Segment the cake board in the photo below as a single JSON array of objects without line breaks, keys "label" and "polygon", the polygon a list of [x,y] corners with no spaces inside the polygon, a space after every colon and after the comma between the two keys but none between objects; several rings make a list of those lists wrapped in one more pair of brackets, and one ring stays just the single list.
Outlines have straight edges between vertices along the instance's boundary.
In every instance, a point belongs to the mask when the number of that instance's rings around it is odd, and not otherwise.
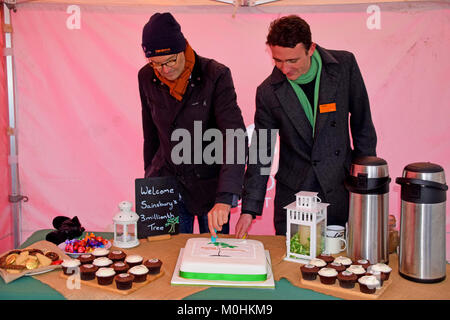
[{"label": "cake board", "polygon": [[[133,281],[131,289],[125,290],[118,290],[114,279],[111,285],[98,285],[97,279],[91,280],[83,280],[79,279],[81,287],[84,285],[97,288],[111,292],[117,293],[123,295],[127,295],[132,293],[136,291],[145,286],[151,282],[163,276],[165,273],[162,267],[160,273],[153,275],[148,274],[146,281],[138,283]],[[74,275],[65,275],[62,271],[59,275],[63,278],[67,279]]]},{"label": "cake board", "polygon": [[359,283],[355,283],[354,288],[342,288],[339,284],[339,280],[336,279],[335,284],[331,285],[327,285],[320,282],[319,274],[315,280],[305,280],[300,274],[300,282],[303,288],[305,288],[339,297],[340,296],[346,296],[344,297],[352,296],[356,299],[378,299],[392,282],[391,279],[383,281],[381,288],[377,289],[375,293],[371,294],[362,293],[359,287]]},{"label": "cake board", "polygon": [[273,289],[275,288],[275,284],[271,265],[271,261],[269,251],[265,250],[266,259],[267,265],[267,280],[263,281],[235,281],[213,280],[187,279],[180,277],[179,274],[184,248],[181,248],[173,274],[171,281],[171,285],[178,286],[201,286],[224,287],[233,287],[250,288]]}]

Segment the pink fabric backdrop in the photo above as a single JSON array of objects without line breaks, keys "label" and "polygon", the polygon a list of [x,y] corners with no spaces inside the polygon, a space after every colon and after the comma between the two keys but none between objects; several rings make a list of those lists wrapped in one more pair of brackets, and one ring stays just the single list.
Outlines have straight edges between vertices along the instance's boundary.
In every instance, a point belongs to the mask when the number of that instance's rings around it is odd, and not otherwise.
[{"label": "pink fabric backdrop", "polygon": [[[19,158],[22,193],[30,198],[23,206],[23,224],[24,238],[37,229],[50,228],[53,217],[58,215],[77,216],[88,230],[105,230],[111,225],[118,203],[123,200],[134,201],[134,179],[143,175],[141,118],[137,84],[137,72],[146,62],[140,47],[141,29],[152,13],[171,8],[151,7],[127,8],[81,7],[80,28],[69,29],[73,15],[67,6],[26,4],[13,14],[14,43],[17,78],[17,93],[20,154]],[[314,41],[326,48],[350,50],[355,53],[365,80],[371,102],[373,118],[379,139],[377,155],[387,160],[392,178],[390,197],[390,213],[400,217],[400,187],[394,182],[408,163],[419,161],[435,162],[443,166],[448,176],[450,171],[450,139],[448,102],[450,98],[447,76],[450,69],[448,57],[450,34],[449,22],[450,12],[448,4],[432,4],[422,5],[401,4],[393,6],[381,4],[380,29],[368,30],[366,23],[371,14],[366,12],[367,6],[276,7],[240,8],[233,19],[232,8],[172,8],[172,12],[182,26],[182,31],[194,49],[201,55],[214,58],[231,68],[241,109],[248,128],[253,124],[255,88],[271,71],[273,66],[265,41],[268,25],[275,17],[296,12],[310,22]],[[250,231],[254,234],[274,234],[272,219],[274,186],[271,178],[263,217],[257,219]],[[234,209],[231,221],[233,229],[240,209]],[[447,232],[450,221],[447,213]]]}]

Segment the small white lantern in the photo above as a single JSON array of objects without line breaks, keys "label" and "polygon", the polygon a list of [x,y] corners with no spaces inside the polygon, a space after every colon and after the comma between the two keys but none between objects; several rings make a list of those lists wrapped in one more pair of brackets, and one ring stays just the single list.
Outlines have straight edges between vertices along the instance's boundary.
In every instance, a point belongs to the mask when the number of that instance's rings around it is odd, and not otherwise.
[{"label": "small white lantern", "polygon": [[132,203],[127,201],[122,201],[119,205],[120,211],[115,215],[113,219],[114,225],[114,246],[122,248],[130,248],[135,247],[139,245],[139,241],[137,237],[137,223],[139,216],[135,212],[131,211]]},{"label": "small white lantern", "polygon": [[287,225],[286,238],[286,242],[287,252],[285,260],[307,264],[312,258],[315,258],[323,252],[325,248],[325,237],[327,221],[327,209],[328,203],[321,203],[320,199],[315,192],[300,191],[296,195],[296,201],[283,208],[287,210],[287,217],[286,221]]}]

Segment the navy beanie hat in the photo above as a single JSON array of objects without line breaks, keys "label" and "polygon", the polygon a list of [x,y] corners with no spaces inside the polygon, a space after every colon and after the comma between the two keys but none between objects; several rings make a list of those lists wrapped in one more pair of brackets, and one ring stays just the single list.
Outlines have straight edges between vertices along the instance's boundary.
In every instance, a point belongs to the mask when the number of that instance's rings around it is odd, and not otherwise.
[{"label": "navy beanie hat", "polygon": [[174,54],[184,51],[186,47],[186,41],[181,31],[181,27],[175,19],[170,13],[154,13],[144,27],[142,35],[142,47],[147,58],[149,57]]}]

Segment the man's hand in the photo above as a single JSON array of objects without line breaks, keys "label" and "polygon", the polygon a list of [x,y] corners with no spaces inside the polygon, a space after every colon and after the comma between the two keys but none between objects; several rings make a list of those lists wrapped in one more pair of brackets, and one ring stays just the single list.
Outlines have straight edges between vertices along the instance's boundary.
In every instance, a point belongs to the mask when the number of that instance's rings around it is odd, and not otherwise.
[{"label": "man's hand", "polygon": [[208,224],[210,232],[213,237],[217,236],[215,231],[214,230],[220,231],[222,230],[222,226],[228,222],[228,217],[231,207],[231,205],[220,203],[216,203],[212,209],[208,212]]},{"label": "man's hand", "polygon": [[244,237],[244,236],[247,232],[249,228],[252,223],[253,218],[251,214],[249,214],[243,213],[245,214],[241,214],[239,219],[236,225],[235,230],[235,237],[240,239]]}]

